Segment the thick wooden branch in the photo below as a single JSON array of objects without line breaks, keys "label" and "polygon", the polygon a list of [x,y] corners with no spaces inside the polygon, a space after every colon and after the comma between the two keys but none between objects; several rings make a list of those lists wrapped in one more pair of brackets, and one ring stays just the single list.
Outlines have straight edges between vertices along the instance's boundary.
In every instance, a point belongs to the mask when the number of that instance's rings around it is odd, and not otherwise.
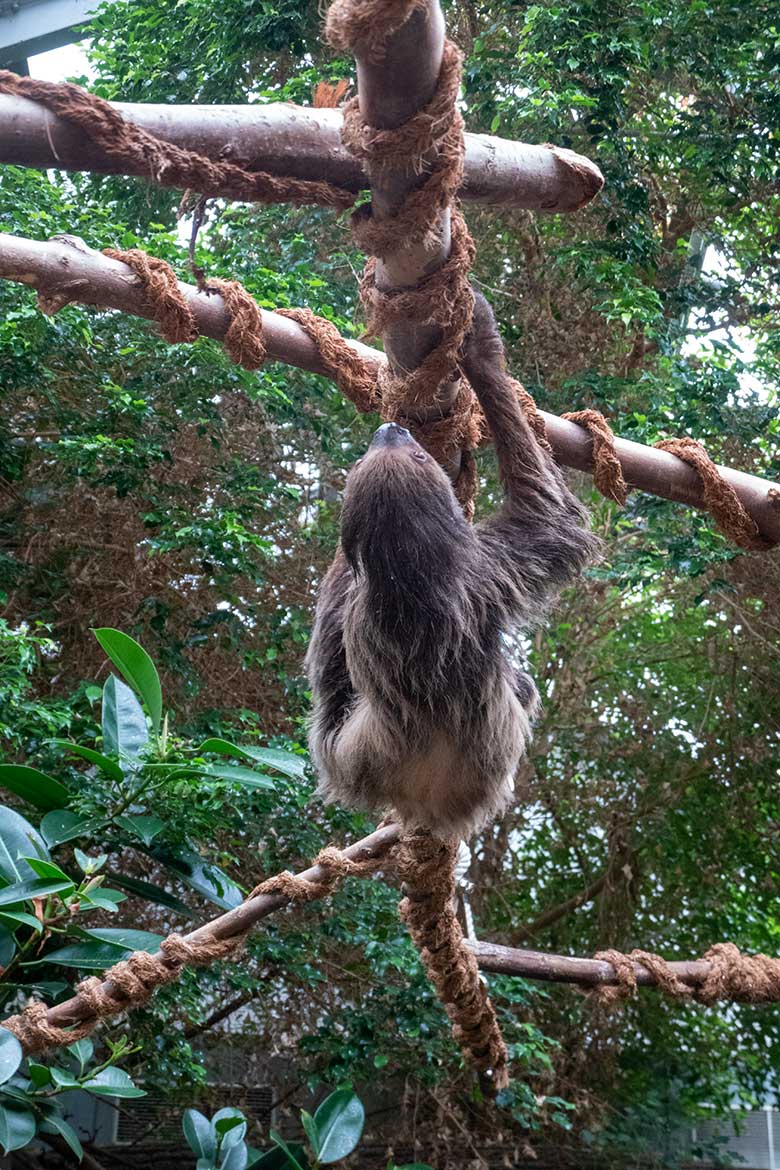
[{"label": "thick wooden branch", "polygon": [[[71,302],[121,311],[148,319],[153,315],[135,275],[124,264],[107,258],[74,237],[59,237],[47,242],[36,242],[0,233],[0,278],[22,283],[38,290],[45,311],[54,312]],[[615,447],[627,481],[636,487],[663,498],[698,507],[702,507],[701,484],[695,471],[676,456],[618,437]],[[262,316],[269,357],[314,373],[329,376],[314,342],[295,322],[263,309]],[[780,541],[780,486],[751,475],[720,466],[719,471],[734,488],[764,536]],[[561,464],[587,472],[592,471],[592,444],[582,427],[542,411],[552,449]],[[182,283],[178,286],[189,303],[201,334],[221,342],[230,321],[220,296],[201,294],[194,286]],[[348,342],[367,362],[379,366],[386,361],[383,354],[357,341]]]},{"label": "thick wooden branch", "polygon": [[[186,935],[185,942],[196,944],[211,940],[220,941],[233,938],[243,934],[261,920],[290,903],[290,898],[281,894],[260,894]],[[344,849],[345,856],[355,862],[384,856],[397,841],[400,834],[400,826],[393,824],[379,829],[365,838]],[[59,1027],[66,1027],[90,1017],[90,1010],[83,1000],[74,997],[51,1008],[48,1013],[48,1022]],[[309,882],[320,882],[326,875],[320,866],[314,865],[297,875]],[[117,989],[108,981],[105,985],[108,994],[116,994]],[[158,952],[156,957],[162,959],[162,953]]]},{"label": "thick wooden branch", "polygon": [[[255,170],[307,180],[325,180],[356,193],[369,185],[360,163],[344,148],[340,136],[342,116],[339,110],[300,107],[290,103],[203,106],[114,103],[125,118],[166,141],[213,158],[241,162]],[[596,164],[571,151],[509,141],[486,134],[466,134],[465,182],[460,197],[478,203],[552,212],[573,212],[591,200],[603,186],[603,178]],[[80,132],[35,102],[19,97],[0,94],[0,163],[102,173],[118,173],[117,165]],[[140,168],[134,174],[147,178]]]},{"label": "thick wooden branch", "polygon": [[[467,943],[474,952],[481,970],[494,973],[514,975],[545,982],[571,983],[586,987],[613,986],[620,982],[611,963],[602,960],[564,956],[529,950],[509,948],[486,942]],[[669,961],[668,968],[680,981],[691,987],[702,986],[713,965],[707,960]],[[633,962],[638,986],[655,986],[657,982],[653,974],[639,962]]]},{"label": "thick wooden branch", "polygon": [[[367,56],[356,55],[359,100],[362,117],[368,125],[382,130],[395,129],[413,116],[433,98],[440,73],[445,39],[445,23],[439,0],[428,0],[385,43],[381,61],[375,63]],[[399,237],[397,250],[378,261],[376,272],[377,288],[386,291],[416,287],[424,277],[441,267],[451,252],[450,212],[447,208],[438,218],[436,238],[411,246]],[[382,340],[390,362],[399,372],[415,369],[438,343],[442,335],[439,327],[407,320],[390,326],[384,332]],[[378,222],[398,212],[408,194],[426,177],[404,165],[396,171],[384,166],[373,179],[371,187],[373,216]],[[428,403],[421,404],[413,410],[419,421],[449,413],[453,407],[459,383],[458,379],[439,387]],[[458,467],[452,467],[453,479]]]}]

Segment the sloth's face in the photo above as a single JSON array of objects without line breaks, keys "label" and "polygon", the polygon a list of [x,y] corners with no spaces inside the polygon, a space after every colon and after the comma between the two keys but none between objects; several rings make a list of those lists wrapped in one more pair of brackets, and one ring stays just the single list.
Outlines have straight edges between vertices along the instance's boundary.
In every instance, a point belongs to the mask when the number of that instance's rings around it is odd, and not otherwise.
[{"label": "sloth's face", "polygon": [[441,553],[445,544],[458,542],[468,527],[454,494],[450,480],[438,463],[419,445],[408,430],[394,423],[385,423],[377,430],[366,453],[352,468],[347,478],[342,515],[342,545],[349,561],[355,567],[383,561],[390,555],[419,563],[437,549]]}]

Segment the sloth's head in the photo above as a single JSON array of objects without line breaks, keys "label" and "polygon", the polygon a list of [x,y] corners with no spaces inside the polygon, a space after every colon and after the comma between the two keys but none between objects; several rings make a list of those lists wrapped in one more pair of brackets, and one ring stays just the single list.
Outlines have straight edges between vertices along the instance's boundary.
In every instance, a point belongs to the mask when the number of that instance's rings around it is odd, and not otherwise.
[{"label": "sloth's head", "polygon": [[352,568],[388,572],[392,566],[403,575],[410,571],[424,573],[444,560],[449,568],[459,543],[468,539],[471,531],[458,504],[449,478],[433,457],[417,442],[408,430],[395,423],[384,423],[375,433],[366,453],[352,468],[347,478],[341,525],[342,546]]}]

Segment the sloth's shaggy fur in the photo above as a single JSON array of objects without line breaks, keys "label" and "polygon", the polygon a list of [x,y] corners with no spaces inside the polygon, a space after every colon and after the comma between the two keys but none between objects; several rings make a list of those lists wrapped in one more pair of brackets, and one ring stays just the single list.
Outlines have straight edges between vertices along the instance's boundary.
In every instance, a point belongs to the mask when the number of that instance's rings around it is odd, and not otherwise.
[{"label": "sloth's shaggy fur", "polygon": [[322,585],[306,664],[313,691],[310,743],[324,798],[371,810],[393,810],[406,825],[425,826],[443,837],[468,835],[505,807],[512,795],[514,774],[528,743],[539,700],[533,680],[510,664],[505,651],[507,636],[540,620],[550,599],[595,556],[596,542],[587,529],[587,512],[569,490],[557,466],[539,446],[522,413],[504,365],[503,349],[489,305],[478,294],[473,324],[461,365],[478,397],[495,438],[505,497],[499,512],[472,527],[465,521],[446,474],[402,427],[386,423],[348,476],[342,516],[341,546]]}]

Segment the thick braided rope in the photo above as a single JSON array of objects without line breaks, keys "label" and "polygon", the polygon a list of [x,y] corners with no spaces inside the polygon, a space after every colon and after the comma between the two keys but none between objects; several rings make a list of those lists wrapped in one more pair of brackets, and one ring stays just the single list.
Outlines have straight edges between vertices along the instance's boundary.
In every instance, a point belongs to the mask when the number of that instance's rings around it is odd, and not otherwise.
[{"label": "thick braided rope", "polygon": [[774,547],[774,543],[761,536],[757,526],[745,508],[734,490],[723,477],[701,443],[689,437],[682,437],[663,440],[655,444],[656,448],[672,453],[696,469],[702,484],[704,504],[715,520],[718,530],[728,539],[740,547],[756,551],[765,551]]},{"label": "thick braided rope", "polygon": [[[473,515],[473,497],[478,483],[472,452],[481,440],[480,414],[471,387],[461,378],[454,406],[444,416],[421,423],[420,407],[430,407],[440,386],[457,378],[459,356],[470,326],[474,300],[467,276],[474,256],[474,246],[457,203],[457,192],[462,180],[465,148],[463,120],[457,105],[463,56],[453,42],[446,41],[435,92],[426,106],[398,127],[388,131],[367,124],[362,117],[358,97],[344,106],[343,142],[362,162],[374,182],[387,170],[424,176],[393,214],[375,218],[370,205],[361,206],[351,217],[356,242],[369,257],[361,284],[361,296],[367,312],[367,334],[378,335],[404,319],[437,327],[441,338],[416,370],[402,371],[391,366],[380,374],[381,412],[384,418],[402,423],[444,465],[462,451],[461,467],[453,487],[468,516]],[[386,0],[338,0],[328,11],[325,34],[334,47],[381,61],[388,38],[422,5],[416,0],[387,4]],[[377,261],[398,250],[399,242],[434,245],[440,237],[440,217],[451,208],[451,247],[447,261],[414,289],[383,291],[376,284]]]},{"label": "thick braided rope", "polygon": [[[384,378],[349,345],[332,322],[305,308],[276,309],[276,314],[296,321],[314,341],[324,365],[344,395],[362,412],[383,411],[386,417],[401,419]],[[711,512],[724,536],[738,546],[761,551],[775,547],[775,543],[761,536],[753,519],[699,442],[685,438],[660,441],[656,446],[684,459],[700,473],[704,490],[704,506]],[[199,336],[198,325],[169,263],[135,248],[130,250],[104,249],[104,255],[129,265],[143,285],[147,303],[165,339],[171,343],[193,342]],[[240,282],[210,278],[202,289],[222,296],[230,321],[223,343],[232,360],[250,370],[258,369],[267,358],[260,307]],[[589,409],[561,416],[586,428],[593,442],[594,485],[605,496],[622,505],[630,489],[623,476],[611,428],[602,413]],[[468,435],[475,448],[489,438],[483,415],[467,383],[463,379],[453,413],[462,412],[457,430]],[[532,395],[516,379],[512,379],[518,399],[539,442],[550,452],[544,420]],[[448,455],[458,449],[447,417],[420,428],[435,439]],[[464,452],[461,474],[466,499],[472,497],[477,481],[477,469],[471,447]]]},{"label": "thick braided rope", "polygon": [[593,448],[593,476],[594,484],[601,494],[621,506],[625,505],[630,489],[624,478],[622,468],[615,449],[615,439],[614,434],[605,416],[597,410],[591,408],[564,414],[563,418],[585,427],[591,437]]},{"label": "thick braided rope", "polygon": [[156,184],[239,200],[268,203],[315,204],[342,210],[354,205],[356,196],[351,192],[324,181],[310,181],[249,170],[234,162],[213,160],[199,153],[165,141],[128,121],[109,103],[71,83],[54,83],[17,75],[9,70],[0,70],[0,92],[29,99],[38,102],[80,131],[123,170],[140,173]]},{"label": "thick braided rope", "polygon": [[419,952],[427,974],[450,1019],[454,1036],[467,1059],[480,1070],[493,1091],[498,1091],[508,1085],[507,1052],[493,1006],[479,972],[475,956],[464,944],[463,934],[454,909],[455,886],[454,873],[458,850],[457,843],[438,840],[426,831],[416,830],[403,835],[397,852],[396,869],[404,884],[405,896],[399,906],[399,911]]},{"label": "thick braided rope", "polygon": [[[339,388],[362,413],[377,409],[379,404],[377,381],[374,369],[360,357],[341,335],[331,321],[318,316],[306,308],[276,309],[276,314],[296,321],[313,340],[324,363]],[[146,300],[165,340],[171,343],[192,342],[200,335],[191,310],[179,287],[174,271],[167,262],[136,249],[124,251],[105,249],[104,254],[131,267],[143,286]],[[202,286],[203,292],[221,295],[230,321],[223,342],[231,360],[249,370],[260,369],[268,356],[263,334],[262,313],[255,300],[240,282],[209,278]]]},{"label": "thick braided rope", "polygon": [[607,962],[614,968],[617,984],[599,987],[592,994],[601,1004],[610,1005],[635,997],[637,990],[635,963],[642,964],[653,976],[656,984],[662,992],[677,1000],[693,1000],[708,1005],[723,1001],[751,1004],[773,1003],[780,1002],[780,959],[761,954],[751,955],[742,953],[732,942],[714,944],[702,957],[711,967],[699,987],[691,987],[677,977],[665,959],[651,952],[635,949],[627,954],[613,949],[596,953],[593,958]]},{"label": "thick braided rope", "polygon": [[[91,1033],[101,1021],[146,1003],[156,989],[176,981],[184,967],[207,966],[217,961],[234,959],[243,946],[252,929],[251,925],[246,930],[222,939],[208,936],[194,941],[175,933],[164,939],[156,956],[139,950],[106,970],[102,979],[95,976],[84,979],[76,988],[75,999],[88,1010],[84,1019],[66,1028],[49,1022],[47,1006],[40,1001],[30,1001],[21,1012],[2,1021],[2,1025],[17,1036],[26,1053],[32,1054],[67,1045]],[[344,877],[366,877],[388,863],[387,855],[356,861],[349,858],[337,848],[329,845],[319,853],[314,863],[324,871],[320,880],[311,881],[287,871],[277,874],[258,885],[247,900],[266,894],[280,895],[293,902],[309,902],[330,894]]]}]

